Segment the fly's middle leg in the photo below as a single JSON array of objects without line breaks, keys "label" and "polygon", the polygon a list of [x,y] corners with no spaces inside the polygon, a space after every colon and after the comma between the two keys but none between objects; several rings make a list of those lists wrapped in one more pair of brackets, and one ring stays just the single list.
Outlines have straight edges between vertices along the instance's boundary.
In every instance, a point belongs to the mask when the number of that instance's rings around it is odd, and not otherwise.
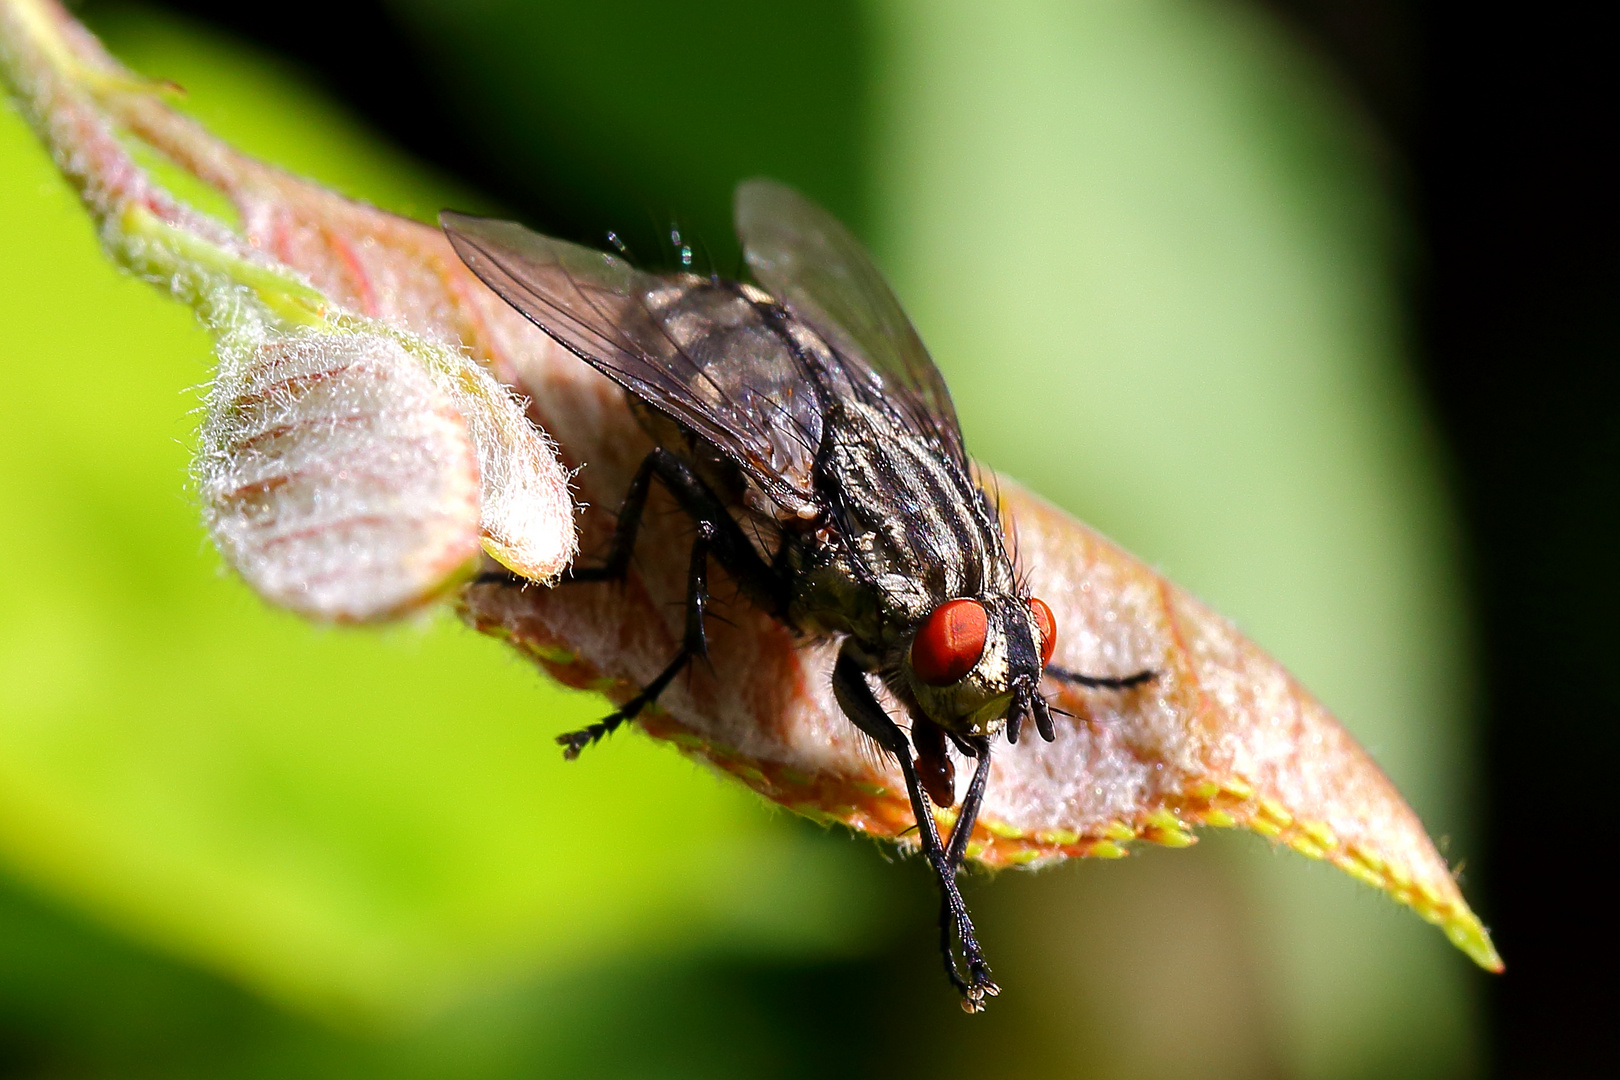
[{"label": "fly's middle leg", "polygon": [[621,708],[593,725],[558,737],[569,760],[650,705],[694,658],[708,658],[704,619],[708,604],[707,561],[711,554],[753,598],[775,613],[786,608],[785,590],[778,576],[763,562],[723,502],[685,462],[663,447],[657,447],[641,462],[621,507],[606,562],[601,566],[570,571],[559,584],[621,580],[628,570],[652,481],[656,477],[697,525],[688,575],[685,631],[680,649],[664,670]]},{"label": "fly's middle leg", "polygon": [[627,573],[649,493],[652,478],[658,465],[656,450],[645,457],[634,475],[619,509],[606,560],[602,565],[594,567],[570,567],[564,574],[559,584],[623,580]]}]

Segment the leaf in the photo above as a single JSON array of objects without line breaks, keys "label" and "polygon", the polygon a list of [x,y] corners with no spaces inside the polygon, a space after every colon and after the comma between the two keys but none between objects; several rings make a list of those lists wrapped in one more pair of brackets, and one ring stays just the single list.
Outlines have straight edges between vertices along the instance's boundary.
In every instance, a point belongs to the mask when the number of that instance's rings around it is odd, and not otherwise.
[{"label": "leaf", "polygon": [[[1164,673],[1152,688],[1119,695],[1068,692],[1061,702],[1077,717],[1051,746],[1029,741],[1001,754],[971,854],[987,866],[1026,865],[1069,856],[1118,856],[1137,840],[1179,847],[1193,841],[1192,827],[1242,825],[1373,884],[1437,924],[1481,965],[1499,970],[1500,960],[1416,818],[1363,751],[1281,668],[1200,604],[1080,524],[1002,481],[1006,508],[1027,568],[1058,615],[1061,662],[1092,673],[1117,674],[1151,667]],[[249,236],[324,290],[429,340],[459,341],[529,399],[529,415],[576,465],[581,496],[594,507],[613,507],[648,445],[615,389],[510,311],[454,262],[436,231],[344,200],[238,158],[170,115],[149,95],[131,99],[125,119],[145,138],[226,191],[240,208]],[[827,686],[828,648],[798,644],[782,627],[744,605],[721,606],[712,648],[713,668],[672,689],[643,727],[785,806],[882,837],[901,838],[911,823],[895,777],[838,713]],[[510,641],[567,685],[605,690],[620,701],[660,670],[676,646],[685,554],[683,523],[655,507],[640,545],[637,572],[623,590],[468,587],[461,608],[471,625]],[[588,541],[605,536],[604,513],[587,521]]]},{"label": "leaf", "polygon": [[[239,471],[230,454],[265,449],[236,440],[241,386],[255,384],[268,358],[295,351],[316,368],[350,370],[357,349],[400,362],[372,364],[367,422],[381,441],[419,439],[424,432],[389,430],[391,422],[415,408],[439,409],[423,399],[406,370],[415,363],[458,422],[438,427],[433,448],[396,461],[395,484],[412,468],[407,484],[446,496],[421,520],[405,500],[343,502],[359,491],[348,483],[324,485],[320,526],[337,530],[317,543],[325,564],[306,565],[311,546],[242,542],[253,530],[229,527],[230,507],[211,502],[211,520],[228,559],[273,602],[289,602],[304,614],[352,621],[388,617],[443,590],[476,553],[457,539],[463,525],[480,529],[488,553],[522,575],[544,581],[557,575],[573,555],[575,536],[565,476],[543,434],[527,423],[512,397],[448,340],[423,337],[411,327],[409,273],[381,288],[359,252],[360,229],[302,231],[293,209],[297,195],[341,220],[343,201],[238,154],[162,103],[167,87],[142,80],[117,63],[54,2],[16,2],[0,10],[0,42],[7,74],[28,114],[102,229],[102,241],[116,260],[191,304],[215,336],[220,363],[199,472],[210,482]],[[246,236],[182,204],[149,178],[118,139],[123,132],[145,141],[201,180],[233,195]],[[477,454],[478,502],[440,490],[463,456],[461,441]],[[266,521],[278,518],[280,500],[295,517],[300,488],[278,482],[265,488],[253,512]],[[299,573],[349,582],[344,602],[333,608],[314,602]],[[373,544],[346,543],[342,530],[361,517],[370,521]],[[330,460],[338,444],[327,443],[330,476],[350,476],[367,462]],[[282,419],[318,432],[332,417],[287,415]],[[284,395],[280,407],[295,412],[307,395]],[[420,530],[422,520],[440,521],[443,528]],[[273,444],[278,455],[290,448],[286,439]]]},{"label": "leaf", "polygon": [[[1246,827],[1303,854],[1325,860],[1415,909],[1483,967],[1500,971],[1501,961],[1417,818],[1363,750],[1282,668],[1196,600],[1070,517],[1002,479],[1003,508],[1037,592],[1053,607],[1060,630],[1057,664],[1088,673],[1118,675],[1152,668],[1162,674],[1149,688],[1122,693],[1064,688],[1056,703],[1073,714],[1052,744],[1030,739],[996,751],[985,808],[968,854],[989,867],[1033,865],[1073,856],[1120,857],[1135,840],[1176,847],[1195,843],[1194,826]],[[711,645],[713,673],[667,691],[645,728],[790,809],[882,837],[901,839],[913,825],[901,778],[840,715],[827,678],[830,647],[803,647],[773,621],[746,606],[722,607]],[[464,595],[466,615],[478,629],[502,635],[571,686],[595,687],[608,676],[619,701],[657,674],[678,645],[681,627],[666,603],[682,589],[684,564],[678,515],[652,515],[641,548],[640,579],[622,594],[470,587]]]},{"label": "leaf", "polygon": [[387,617],[418,607],[446,587],[479,553],[479,471],[477,458],[456,405],[394,340],[374,334],[357,334],[334,341],[294,333],[258,347],[247,363],[216,380],[196,470],[210,537],[230,564],[268,601],[310,617],[349,623]]}]

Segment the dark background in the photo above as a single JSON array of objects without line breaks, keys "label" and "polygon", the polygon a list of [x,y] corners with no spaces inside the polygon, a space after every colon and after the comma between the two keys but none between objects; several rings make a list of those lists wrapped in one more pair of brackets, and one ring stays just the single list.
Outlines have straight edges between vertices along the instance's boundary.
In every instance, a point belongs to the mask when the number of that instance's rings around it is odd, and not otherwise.
[{"label": "dark background", "polygon": [[[1600,876],[1620,703],[1614,679],[1620,573],[1614,554],[1620,462],[1620,370],[1611,327],[1616,274],[1609,200],[1617,185],[1602,148],[1615,132],[1612,37],[1599,26],[1600,4],[1542,4],[1503,9],[1379,0],[1268,0],[1267,6],[1330,62],[1382,133],[1418,231],[1408,284],[1419,374],[1448,445],[1450,478],[1463,513],[1485,686],[1488,876],[1472,875],[1470,893],[1509,964],[1508,975],[1490,982],[1490,1060],[1501,1076],[1608,1076],[1620,1054],[1609,987],[1617,951],[1603,925],[1614,899]],[[400,145],[554,233],[594,241],[613,225],[644,261],[658,262],[661,234],[653,215],[678,206],[696,234],[729,245],[725,185],[706,181],[701,160],[672,166],[688,190],[637,189],[609,159],[554,169],[514,148],[498,152],[421,49],[421,27],[402,27],[393,9],[355,0],[243,5],[184,0],[167,5],[295,58]],[[560,79],[611,95],[613,69],[680,62],[696,74],[682,108],[751,109],[762,146],[783,145],[778,175],[812,190],[858,227],[864,212],[852,165],[861,150],[839,131],[804,129],[763,91],[738,104],[735,86],[769,86],[772,34],[824,34],[823,70],[793,73],[853,96],[857,14],[853,4],[820,4],[816,13],[753,11],[759,50],[708,56],[700,28],[661,4],[622,4],[628,23],[658,30],[605,36],[593,18],[551,28],[575,50],[552,58]],[[795,972],[792,993],[771,975],[715,971],[766,1026],[819,978],[836,998],[860,972]],[[787,140],[822,140],[822,175],[805,175],[807,155],[789,150]],[[531,146],[568,144],[567,130],[536,128]],[[564,113],[589,124],[587,112],[532,108],[536,126]],[[803,1033],[840,1020],[830,1013],[792,1025]],[[641,987],[642,992],[680,998],[679,986]],[[623,223],[646,219],[640,234]]]}]

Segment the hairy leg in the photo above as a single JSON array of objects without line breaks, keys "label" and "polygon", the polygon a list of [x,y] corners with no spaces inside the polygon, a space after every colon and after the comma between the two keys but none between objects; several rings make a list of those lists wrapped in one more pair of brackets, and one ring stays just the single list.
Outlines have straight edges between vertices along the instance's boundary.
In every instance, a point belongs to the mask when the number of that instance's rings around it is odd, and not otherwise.
[{"label": "hairy leg", "polygon": [[[942,953],[947,975],[962,997],[964,1011],[982,1012],[985,997],[999,994],[976,937],[972,922],[955,880],[955,870],[936,829],[927,798],[911,759],[911,748],[904,733],[884,711],[872,691],[865,672],[847,650],[843,650],[835,666],[833,684],[836,697],[847,717],[896,759],[904,777],[925,856],[934,872],[941,892]],[[954,945],[958,941],[968,969],[966,979],[959,970]],[[982,801],[982,783],[978,795]]]},{"label": "hairy leg", "polygon": [[[708,656],[704,619],[708,605],[707,560],[711,553],[755,601],[775,615],[786,611],[786,589],[780,577],[759,556],[724,503],[683,460],[659,446],[642,459],[619,510],[606,561],[597,567],[571,568],[557,585],[620,581],[627,575],[653,478],[659,479],[696,525],[688,577],[685,630],[682,645],[668,665],[632,699],[600,721],[557,738],[569,760],[651,705],[693,659]],[[525,587],[534,584],[505,570],[481,574],[474,583]]]},{"label": "hairy leg", "polygon": [[709,597],[707,589],[707,562],[715,530],[708,521],[700,521],[692,548],[689,568],[685,628],[682,644],[675,656],[660,674],[625,704],[601,720],[582,729],[559,736],[556,741],[564,747],[564,757],[570,760],[576,759],[584,748],[597,742],[657,700],[669,683],[696,658],[707,658],[707,648],[704,617]]},{"label": "hairy leg", "polygon": [[1125,677],[1112,677],[1090,676],[1049,665],[1044,672],[1050,677],[1090,688],[1122,690],[1129,689],[1152,681],[1159,675],[1158,671],[1152,669],[1141,671]]}]

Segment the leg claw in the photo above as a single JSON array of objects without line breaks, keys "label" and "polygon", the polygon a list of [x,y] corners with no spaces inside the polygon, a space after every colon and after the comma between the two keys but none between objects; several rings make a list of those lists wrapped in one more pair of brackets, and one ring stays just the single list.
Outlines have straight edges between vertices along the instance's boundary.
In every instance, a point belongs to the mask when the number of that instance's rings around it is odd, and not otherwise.
[{"label": "leg claw", "polygon": [[563,758],[570,761],[577,760],[583,749],[597,742],[605,732],[597,726],[563,734],[556,737],[555,742],[564,748]]}]

